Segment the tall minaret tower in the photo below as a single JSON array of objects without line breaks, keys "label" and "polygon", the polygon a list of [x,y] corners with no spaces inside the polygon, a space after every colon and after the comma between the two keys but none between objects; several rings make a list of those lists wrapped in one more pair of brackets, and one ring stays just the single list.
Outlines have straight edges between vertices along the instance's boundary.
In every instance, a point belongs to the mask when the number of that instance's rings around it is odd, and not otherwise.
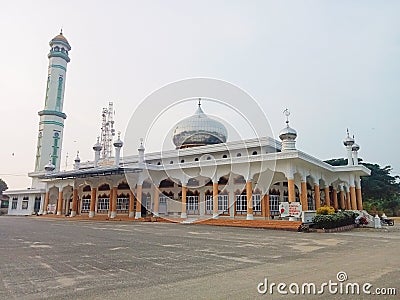
[{"label": "tall minaret tower", "polygon": [[49,61],[45,100],[44,109],[38,112],[40,118],[37,144],[35,168],[35,172],[41,172],[45,170],[45,165],[51,162],[55,167],[55,171],[59,171],[60,167],[61,152],[63,133],[64,122],[66,115],[63,111],[64,96],[67,65],[70,61],[69,54],[71,47],[61,30],[60,34],[54,37],[49,44],[51,48],[48,55]]}]

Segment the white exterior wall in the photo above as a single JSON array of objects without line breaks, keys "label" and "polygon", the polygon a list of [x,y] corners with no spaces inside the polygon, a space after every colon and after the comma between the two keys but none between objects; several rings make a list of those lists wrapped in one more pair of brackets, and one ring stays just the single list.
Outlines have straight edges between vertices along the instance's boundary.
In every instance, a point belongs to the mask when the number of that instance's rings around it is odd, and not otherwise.
[{"label": "white exterior wall", "polygon": [[[36,193],[32,194],[22,193],[21,194],[17,194],[9,195],[10,198],[9,203],[8,211],[8,215],[16,215],[25,216],[32,215],[34,212],[35,198],[37,197],[41,197],[40,209],[41,208],[42,208],[44,201],[44,194]],[[24,200],[24,196],[28,198],[28,205],[26,209],[22,208]],[[13,204],[14,198],[17,198],[17,205],[16,209],[13,209]]]}]

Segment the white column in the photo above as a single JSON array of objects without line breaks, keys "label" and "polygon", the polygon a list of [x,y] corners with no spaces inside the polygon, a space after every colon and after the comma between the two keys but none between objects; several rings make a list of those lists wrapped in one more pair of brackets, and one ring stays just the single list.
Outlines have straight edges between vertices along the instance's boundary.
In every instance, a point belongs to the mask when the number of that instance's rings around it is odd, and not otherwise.
[{"label": "white column", "polygon": [[205,214],[205,195],[204,188],[200,188],[202,189],[199,189],[199,212],[200,216],[204,216]]},{"label": "white column", "polygon": [[352,149],[352,146],[346,146],[347,154],[348,161],[348,165],[353,165]]}]

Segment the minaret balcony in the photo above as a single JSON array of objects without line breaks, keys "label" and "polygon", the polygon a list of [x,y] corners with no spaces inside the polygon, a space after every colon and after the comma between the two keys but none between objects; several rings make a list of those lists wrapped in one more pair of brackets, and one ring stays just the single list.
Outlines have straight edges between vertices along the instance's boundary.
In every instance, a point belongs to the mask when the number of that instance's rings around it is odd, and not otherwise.
[{"label": "minaret balcony", "polygon": [[48,54],[48,58],[57,57],[63,58],[64,59],[68,62],[70,62],[70,58],[69,58],[68,54],[64,53],[66,52],[56,51],[52,51]]}]

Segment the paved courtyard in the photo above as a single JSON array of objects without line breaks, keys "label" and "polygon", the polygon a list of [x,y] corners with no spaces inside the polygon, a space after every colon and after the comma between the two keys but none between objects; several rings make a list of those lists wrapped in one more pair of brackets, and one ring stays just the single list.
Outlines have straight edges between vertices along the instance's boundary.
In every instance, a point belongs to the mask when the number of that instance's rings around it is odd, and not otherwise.
[{"label": "paved courtyard", "polygon": [[[316,299],[320,297],[325,299],[399,299],[400,277],[400,228],[393,228],[389,230],[359,229],[347,232],[329,234],[288,232],[258,229],[219,227],[200,225],[187,225],[160,223],[71,221],[36,217],[19,217],[1,216],[0,221],[0,299],[268,299]],[[315,283],[317,287],[330,280],[338,283],[337,272],[346,272],[348,279],[343,283],[372,283],[370,290],[373,294],[376,288],[397,288],[397,296],[330,294],[326,289],[323,295],[280,295],[275,288],[272,295],[268,292],[262,295],[257,292],[257,286],[267,278],[269,283]]]}]

